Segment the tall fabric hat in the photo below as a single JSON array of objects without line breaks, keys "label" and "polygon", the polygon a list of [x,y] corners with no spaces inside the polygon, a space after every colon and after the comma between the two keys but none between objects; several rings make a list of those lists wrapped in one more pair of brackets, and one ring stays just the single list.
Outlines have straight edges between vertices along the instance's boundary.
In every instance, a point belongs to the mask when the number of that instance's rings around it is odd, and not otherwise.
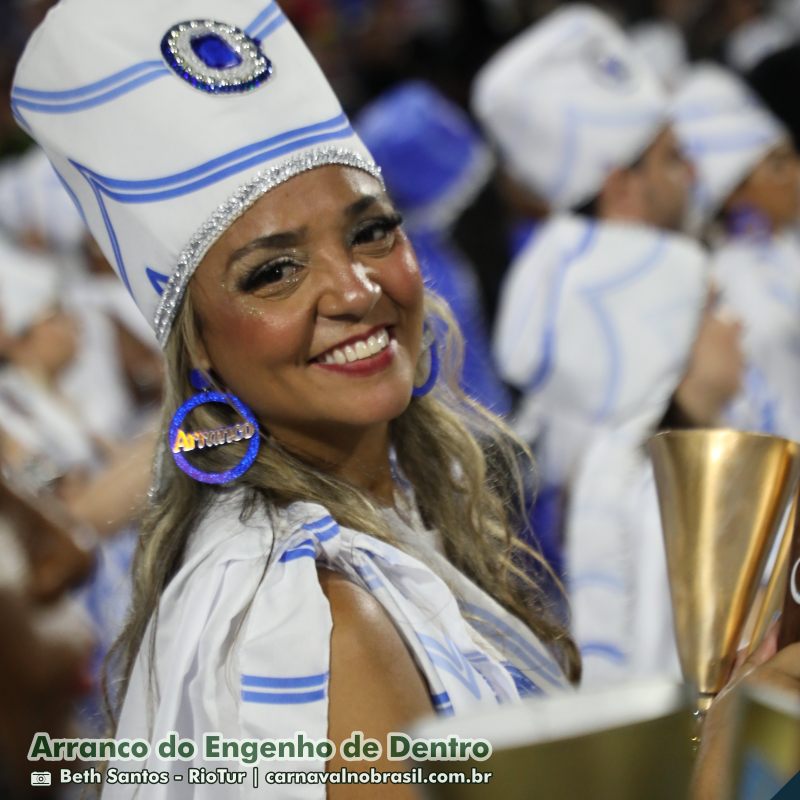
[{"label": "tall fabric hat", "polygon": [[356,135],[315,61],[274,0],[170,0],[65,0],[54,7],[32,37],[19,64],[12,91],[12,109],[19,123],[42,145],[105,254],[164,345],[186,285],[198,263],[221,233],[265,192],[305,170],[329,164],[354,165],[378,177],[378,169]]},{"label": "tall fabric hat", "polygon": [[501,49],[479,73],[473,88],[473,109],[490,137],[495,141],[512,176],[555,209],[573,209],[594,198],[613,169],[632,165],[667,122],[667,99],[655,76],[637,55],[628,39],[609,17],[589,6],[573,5],[554,12]]},{"label": "tall fabric hat", "polygon": [[411,81],[393,88],[367,106],[355,121],[356,129],[382,168],[387,185],[399,207],[403,210],[410,228],[442,230],[452,224],[485,184],[493,167],[493,160],[486,145],[468,116],[429,84],[419,81]]},{"label": "tall fabric hat", "polygon": [[684,150],[695,166],[697,174],[693,200],[693,215],[699,224],[706,224],[730,195],[771,149],[788,136],[786,129],[760,102],[744,82],[731,72],[712,64],[703,64],[695,69],[675,96],[672,111],[676,133]]}]

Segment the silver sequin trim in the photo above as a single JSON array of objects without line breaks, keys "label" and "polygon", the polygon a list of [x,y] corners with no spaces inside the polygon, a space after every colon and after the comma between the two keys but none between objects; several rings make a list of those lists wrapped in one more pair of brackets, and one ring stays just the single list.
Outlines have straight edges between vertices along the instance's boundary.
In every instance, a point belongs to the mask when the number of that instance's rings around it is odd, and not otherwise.
[{"label": "silver sequin trim", "polygon": [[234,195],[217,209],[206,223],[202,226],[179,256],[177,266],[166,285],[154,316],[154,329],[160,345],[164,348],[187,285],[196,268],[213,244],[231,224],[249,209],[261,196],[290,179],[302,173],[322,166],[337,165],[361,169],[383,183],[379,166],[352,151],[335,147],[324,147],[302,153],[258,174],[238,189]]}]

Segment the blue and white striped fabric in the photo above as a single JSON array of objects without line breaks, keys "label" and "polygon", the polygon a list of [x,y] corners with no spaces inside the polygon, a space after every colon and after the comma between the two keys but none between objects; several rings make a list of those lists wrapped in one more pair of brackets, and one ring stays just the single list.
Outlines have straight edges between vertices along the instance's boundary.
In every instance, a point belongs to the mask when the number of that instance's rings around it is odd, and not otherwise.
[{"label": "blue and white striped fabric", "polygon": [[[182,292],[195,266],[231,220],[203,228],[230,199],[257,183],[261,192],[309,167],[307,156],[315,154],[314,166],[360,160],[367,171],[377,175],[372,159],[356,135],[321,70],[274,0],[237,0],[221,4],[216,0],[142,0],[71,0],[53,7],[30,41],[18,67],[10,101],[17,121],[42,145],[101,248],[163,343]],[[161,51],[161,41],[176,24],[193,20],[214,20],[243,30],[272,64],[273,74],[258,87],[245,92],[215,93],[198,89],[171,69]],[[241,214],[259,197],[255,192],[234,209],[226,208],[226,216]],[[277,167],[289,165],[292,169],[276,174]]]},{"label": "blue and white striped fabric", "polygon": [[[184,564],[162,596],[155,641],[155,682],[149,686],[147,647],[138,656],[116,736],[157,740],[171,730],[199,741],[205,732],[218,731],[229,738],[289,739],[302,730],[309,739],[327,736],[332,616],[316,572],[320,566],[338,571],[380,601],[404,639],[428,685],[433,707],[443,716],[517,700],[521,697],[564,690],[568,684],[552,654],[519,622],[462,575],[437,551],[432,531],[413,530],[391,513],[386,522],[402,549],[337,524],[323,507],[302,502],[270,515],[258,510],[245,521],[240,520],[242,493],[234,491],[211,511],[195,534]],[[193,785],[196,800],[263,796],[263,788]],[[324,786],[286,786],[281,798],[325,798]],[[275,770],[323,770],[322,761],[270,762]],[[104,800],[133,798],[135,787],[107,784]],[[147,786],[147,800],[173,798],[176,785]],[[182,772],[188,766],[236,766],[222,762],[206,763],[200,758],[178,765]],[[153,757],[145,767],[168,770],[176,767]],[[138,770],[140,762],[113,765]]]},{"label": "blue and white striped fabric", "polygon": [[572,215],[559,215],[550,220],[511,266],[502,294],[494,349],[502,378],[523,391],[541,432],[541,467],[544,483],[558,485],[569,479],[577,458],[586,450],[592,431],[617,425],[644,413],[656,420],[662,415],[684,369],[707,293],[707,258],[700,247],[687,238],[635,224],[599,222]]}]

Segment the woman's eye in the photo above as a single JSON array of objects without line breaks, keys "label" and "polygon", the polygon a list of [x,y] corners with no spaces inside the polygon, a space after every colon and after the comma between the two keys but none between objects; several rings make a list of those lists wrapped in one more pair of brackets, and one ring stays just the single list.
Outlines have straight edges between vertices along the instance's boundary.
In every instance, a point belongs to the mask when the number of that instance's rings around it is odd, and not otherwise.
[{"label": "woman's eye", "polygon": [[302,267],[291,261],[280,261],[272,262],[258,266],[249,271],[242,279],[239,286],[240,290],[246,292],[252,292],[264,287],[284,284],[296,277]]},{"label": "woman's eye", "polygon": [[353,243],[357,245],[382,244],[393,244],[394,240],[394,235],[396,231],[402,223],[402,217],[398,214],[393,215],[371,220],[363,224],[355,233],[353,237]]}]

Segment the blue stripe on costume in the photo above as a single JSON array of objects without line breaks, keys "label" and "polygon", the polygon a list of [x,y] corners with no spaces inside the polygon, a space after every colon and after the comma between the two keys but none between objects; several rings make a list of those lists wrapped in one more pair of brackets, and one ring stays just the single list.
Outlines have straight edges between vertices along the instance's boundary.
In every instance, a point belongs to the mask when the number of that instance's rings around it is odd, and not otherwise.
[{"label": "blue stripe on costume", "polygon": [[474,697],[479,698],[481,694],[476,678],[476,672],[452,640],[446,637],[446,643],[442,643],[428,635],[417,633],[417,637],[425,649],[428,656],[433,664],[454,677],[467,688]]},{"label": "blue stripe on costume", "polygon": [[541,688],[539,687],[527,676],[518,668],[509,662],[504,662],[503,666],[512,678],[519,694],[521,698],[539,695],[543,693]]},{"label": "blue stripe on costume", "polygon": [[594,422],[603,421],[613,407],[618,394],[622,376],[622,361],[620,355],[621,348],[617,338],[615,326],[604,304],[604,297],[638,279],[658,264],[667,246],[667,238],[660,234],[649,252],[622,273],[607,280],[585,287],[581,292],[585,301],[594,314],[606,344],[606,349],[610,361],[608,373],[609,377],[604,396],[599,406],[593,413]]},{"label": "blue stripe on costume", "polygon": [[[538,364],[534,370],[527,387],[528,391],[537,391],[545,382],[552,371],[556,340],[556,322],[558,315],[563,288],[569,269],[575,261],[586,253],[593,243],[597,232],[597,225],[591,221],[586,227],[583,235],[575,248],[565,253],[557,269],[556,276],[550,288],[547,319],[542,339],[542,354]],[[514,333],[512,339],[521,341],[520,332],[527,322],[527,309],[520,309],[524,312],[518,324],[513,326]]]},{"label": "blue stripe on costume", "polygon": [[327,683],[329,676],[329,672],[306,676],[288,677],[272,677],[242,674],[242,686],[262,688],[307,688],[318,687]]},{"label": "blue stripe on costume", "polygon": [[626,586],[620,578],[610,573],[588,572],[579,574],[570,579],[569,584],[571,593],[584,589],[589,586],[600,587],[617,591],[627,591]]},{"label": "blue stripe on costume", "polygon": [[323,542],[327,541],[336,536],[339,532],[339,526],[332,517],[327,516],[315,522],[304,524],[303,529],[313,533],[316,537],[318,541]]},{"label": "blue stripe on costume", "polygon": [[332,516],[327,515],[315,521],[303,524],[302,529],[309,531],[314,531],[319,529],[326,528],[335,523],[335,521]]},{"label": "blue stripe on costume", "polygon": [[505,647],[514,651],[521,662],[527,667],[546,677],[552,682],[562,684],[564,680],[563,672],[554,660],[535,648],[508,624],[490,612],[481,607],[464,601],[461,605],[468,618],[468,622],[491,640],[495,640],[501,636]]},{"label": "blue stripe on costume", "polygon": [[281,556],[279,561],[284,563],[305,557],[316,558],[316,552],[313,540],[309,539],[298,542],[291,548],[286,550]]},{"label": "blue stripe on costume", "polygon": [[[329,672],[302,676],[263,676],[242,674],[242,687],[241,696],[243,701],[252,703],[280,705],[306,704],[325,699],[327,695]],[[270,689],[275,691],[264,692],[256,689]],[[308,691],[294,691],[298,689],[305,689]]]},{"label": "blue stripe on costume", "polygon": [[439,694],[431,695],[431,701],[437,713],[442,716],[450,716],[454,715],[454,710],[449,695],[446,691]]},{"label": "blue stripe on costume", "polygon": [[307,704],[323,700],[327,697],[327,689],[319,689],[321,690],[303,693],[288,693],[284,694],[274,693],[265,693],[241,690],[241,699],[245,702],[264,704],[281,705]]},{"label": "blue stripe on costume", "polygon": [[368,564],[362,564],[360,565],[355,565],[355,570],[364,582],[365,585],[371,590],[377,589],[383,587],[385,584],[374,568]]},{"label": "blue stripe on costume", "polygon": [[615,663],[622,664],[626,663],[627,658],[620,648],[608,642],[589,641],[580,643],[580,652],[583,657],[590,656],[600,656]]}]

